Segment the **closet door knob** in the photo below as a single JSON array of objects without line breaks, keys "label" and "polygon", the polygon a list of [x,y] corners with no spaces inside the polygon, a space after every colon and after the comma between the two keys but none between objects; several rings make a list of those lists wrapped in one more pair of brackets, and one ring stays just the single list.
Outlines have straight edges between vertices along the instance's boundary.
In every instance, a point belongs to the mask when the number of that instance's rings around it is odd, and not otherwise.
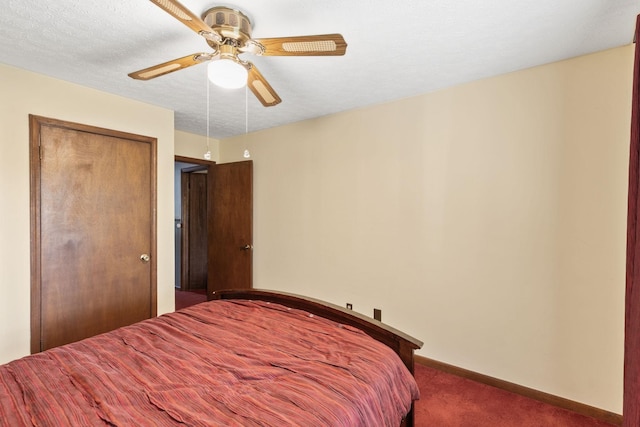
[{"label": "closet door knob", "polygon": [[253,248],[253,246],[249,244],[246,245],[240,248],[243,250],[252,250]]},{"label": "closet door knob", "polygon": [[145,263],[149,262],[150,258],[151,257],[147,254],[143,254],[140,256],[140,260],[144,263]]}]

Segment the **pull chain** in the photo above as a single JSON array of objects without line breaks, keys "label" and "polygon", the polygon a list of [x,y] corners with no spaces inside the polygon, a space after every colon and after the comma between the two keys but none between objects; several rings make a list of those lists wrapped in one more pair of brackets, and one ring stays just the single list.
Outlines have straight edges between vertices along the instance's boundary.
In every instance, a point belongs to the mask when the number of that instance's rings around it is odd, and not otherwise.
[{"label": "pull chain", "polygon": [[211,154],[209,142],[210,118],[210,87],[209,80],[207,77],[207,86],[206,91],[207,95],[206,118],[206,146],[207,150],[204,154],[204,159],[211,160]]},{"label": "pull chain", "polygon": [[[246,140],[248,132],[248,88],[249,87],[245,86],[245,140]],[[251,157],[249,151],[246,147],[243,154],[243,158],[247,159]]]}]

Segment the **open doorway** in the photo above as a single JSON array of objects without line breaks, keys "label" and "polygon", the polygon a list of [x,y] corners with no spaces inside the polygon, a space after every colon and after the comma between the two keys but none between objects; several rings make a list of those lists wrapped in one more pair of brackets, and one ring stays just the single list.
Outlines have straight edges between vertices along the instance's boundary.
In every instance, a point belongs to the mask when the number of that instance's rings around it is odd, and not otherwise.
[{"label": "open doorway", "polygon": [[181,169],[181,183],[180,187],[181,195],[181,217],[178,223],[181,240],[180,285],[180,289],[184,291],[206,291],[207,285],[208,263],[208,227],[207,223],[208,215],[207,209],[208,201],[208,187],[207,182],[208,168],[204,166],[188,166]]},{"label": "open doorway", "polygon": [[208,264],[208,213],[209,193],[208,189],[209,169],[215,163],[207,161],[205,165],[198,159],[176,159],[174,163],[175,249],[175,310],[181,309],[207,300]]},{"label": "open doorway", "polygon": [[[253,231],[253,161],[245,161],[220,164],[205,160],[175,156],[175,230],[176,302],[180,304],[182,292],[187,292],[190,299],[197,292],[203,300],[211,298],[214,292],[223,289],[248,289],[252,287]],[[183,190],[187,176],[192,189],[201,186],[203,190],[200,197]],[[185,203],[205,209],[197,213],[186,213]],[[197,216],[201,218],[200,225],[195,226],[191,220],[187,221],[186,214],[192,219]],[[201,289],[203,279],[206,290]],[[199,245],[193,244],[197,240],[201,241]],[[189,195],[189,201],[184,200]]]}]

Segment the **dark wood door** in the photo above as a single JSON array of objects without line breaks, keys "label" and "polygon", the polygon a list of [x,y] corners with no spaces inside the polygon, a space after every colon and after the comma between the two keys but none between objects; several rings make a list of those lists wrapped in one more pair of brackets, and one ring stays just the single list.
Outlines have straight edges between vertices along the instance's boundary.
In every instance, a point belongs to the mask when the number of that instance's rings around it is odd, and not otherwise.
[{"label": "dark wood door", "polygon": [[34,244],[32,250],[32,351],[40,351],[82,339],[148,318],[156,314],[155,251],[155,139],[32,116],[32,233]]},{"label": "dark wood door", "polygon": [[207,289],[208,262],[208,237],[207,216],[208,188],[207,184],[208,178],[207,173],[201,173],[203,168],[206,172],[207,167],[185,168],[181,174],[181,194],[183,230],[182,228],[181,285],[181,290]]},{"label": "dark wood door", "polygon": [[[634,61],[630,142],[627,231],[626,277],[625,310],[625,338],[623,400],[623,427],[637,427],[640,423],[640,43],[636,43]],[[640,14],[636,20],[635,40],[640,39]]]},{"label": "dark wood door", "polygon": [[210,206],[212,213],[212,240],[210,245],[208,294],[220,289],[248,289],[252,287],[252,270],[253,238],[252,234],[253,210],[253,197],[252,193],[253,171],[251,160],[236,163],[218,164],[213,167],[213,199]]}]

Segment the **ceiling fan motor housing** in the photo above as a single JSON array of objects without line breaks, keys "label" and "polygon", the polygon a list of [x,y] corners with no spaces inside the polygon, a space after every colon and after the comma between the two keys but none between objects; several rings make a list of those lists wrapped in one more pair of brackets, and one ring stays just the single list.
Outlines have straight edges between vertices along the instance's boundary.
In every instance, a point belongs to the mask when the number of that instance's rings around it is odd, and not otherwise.
[{"label": "ceiling fan motor housing", "polygon": [[[251,38],[251,21],[246,15],[239,11],[226,7],[213,7],[205,12],[202,16],[204,22],[225,39],[235,40],[237,42],[236,47],[243,47]],[[216,48],[215,42],[208,41],[209,44]]]}]

